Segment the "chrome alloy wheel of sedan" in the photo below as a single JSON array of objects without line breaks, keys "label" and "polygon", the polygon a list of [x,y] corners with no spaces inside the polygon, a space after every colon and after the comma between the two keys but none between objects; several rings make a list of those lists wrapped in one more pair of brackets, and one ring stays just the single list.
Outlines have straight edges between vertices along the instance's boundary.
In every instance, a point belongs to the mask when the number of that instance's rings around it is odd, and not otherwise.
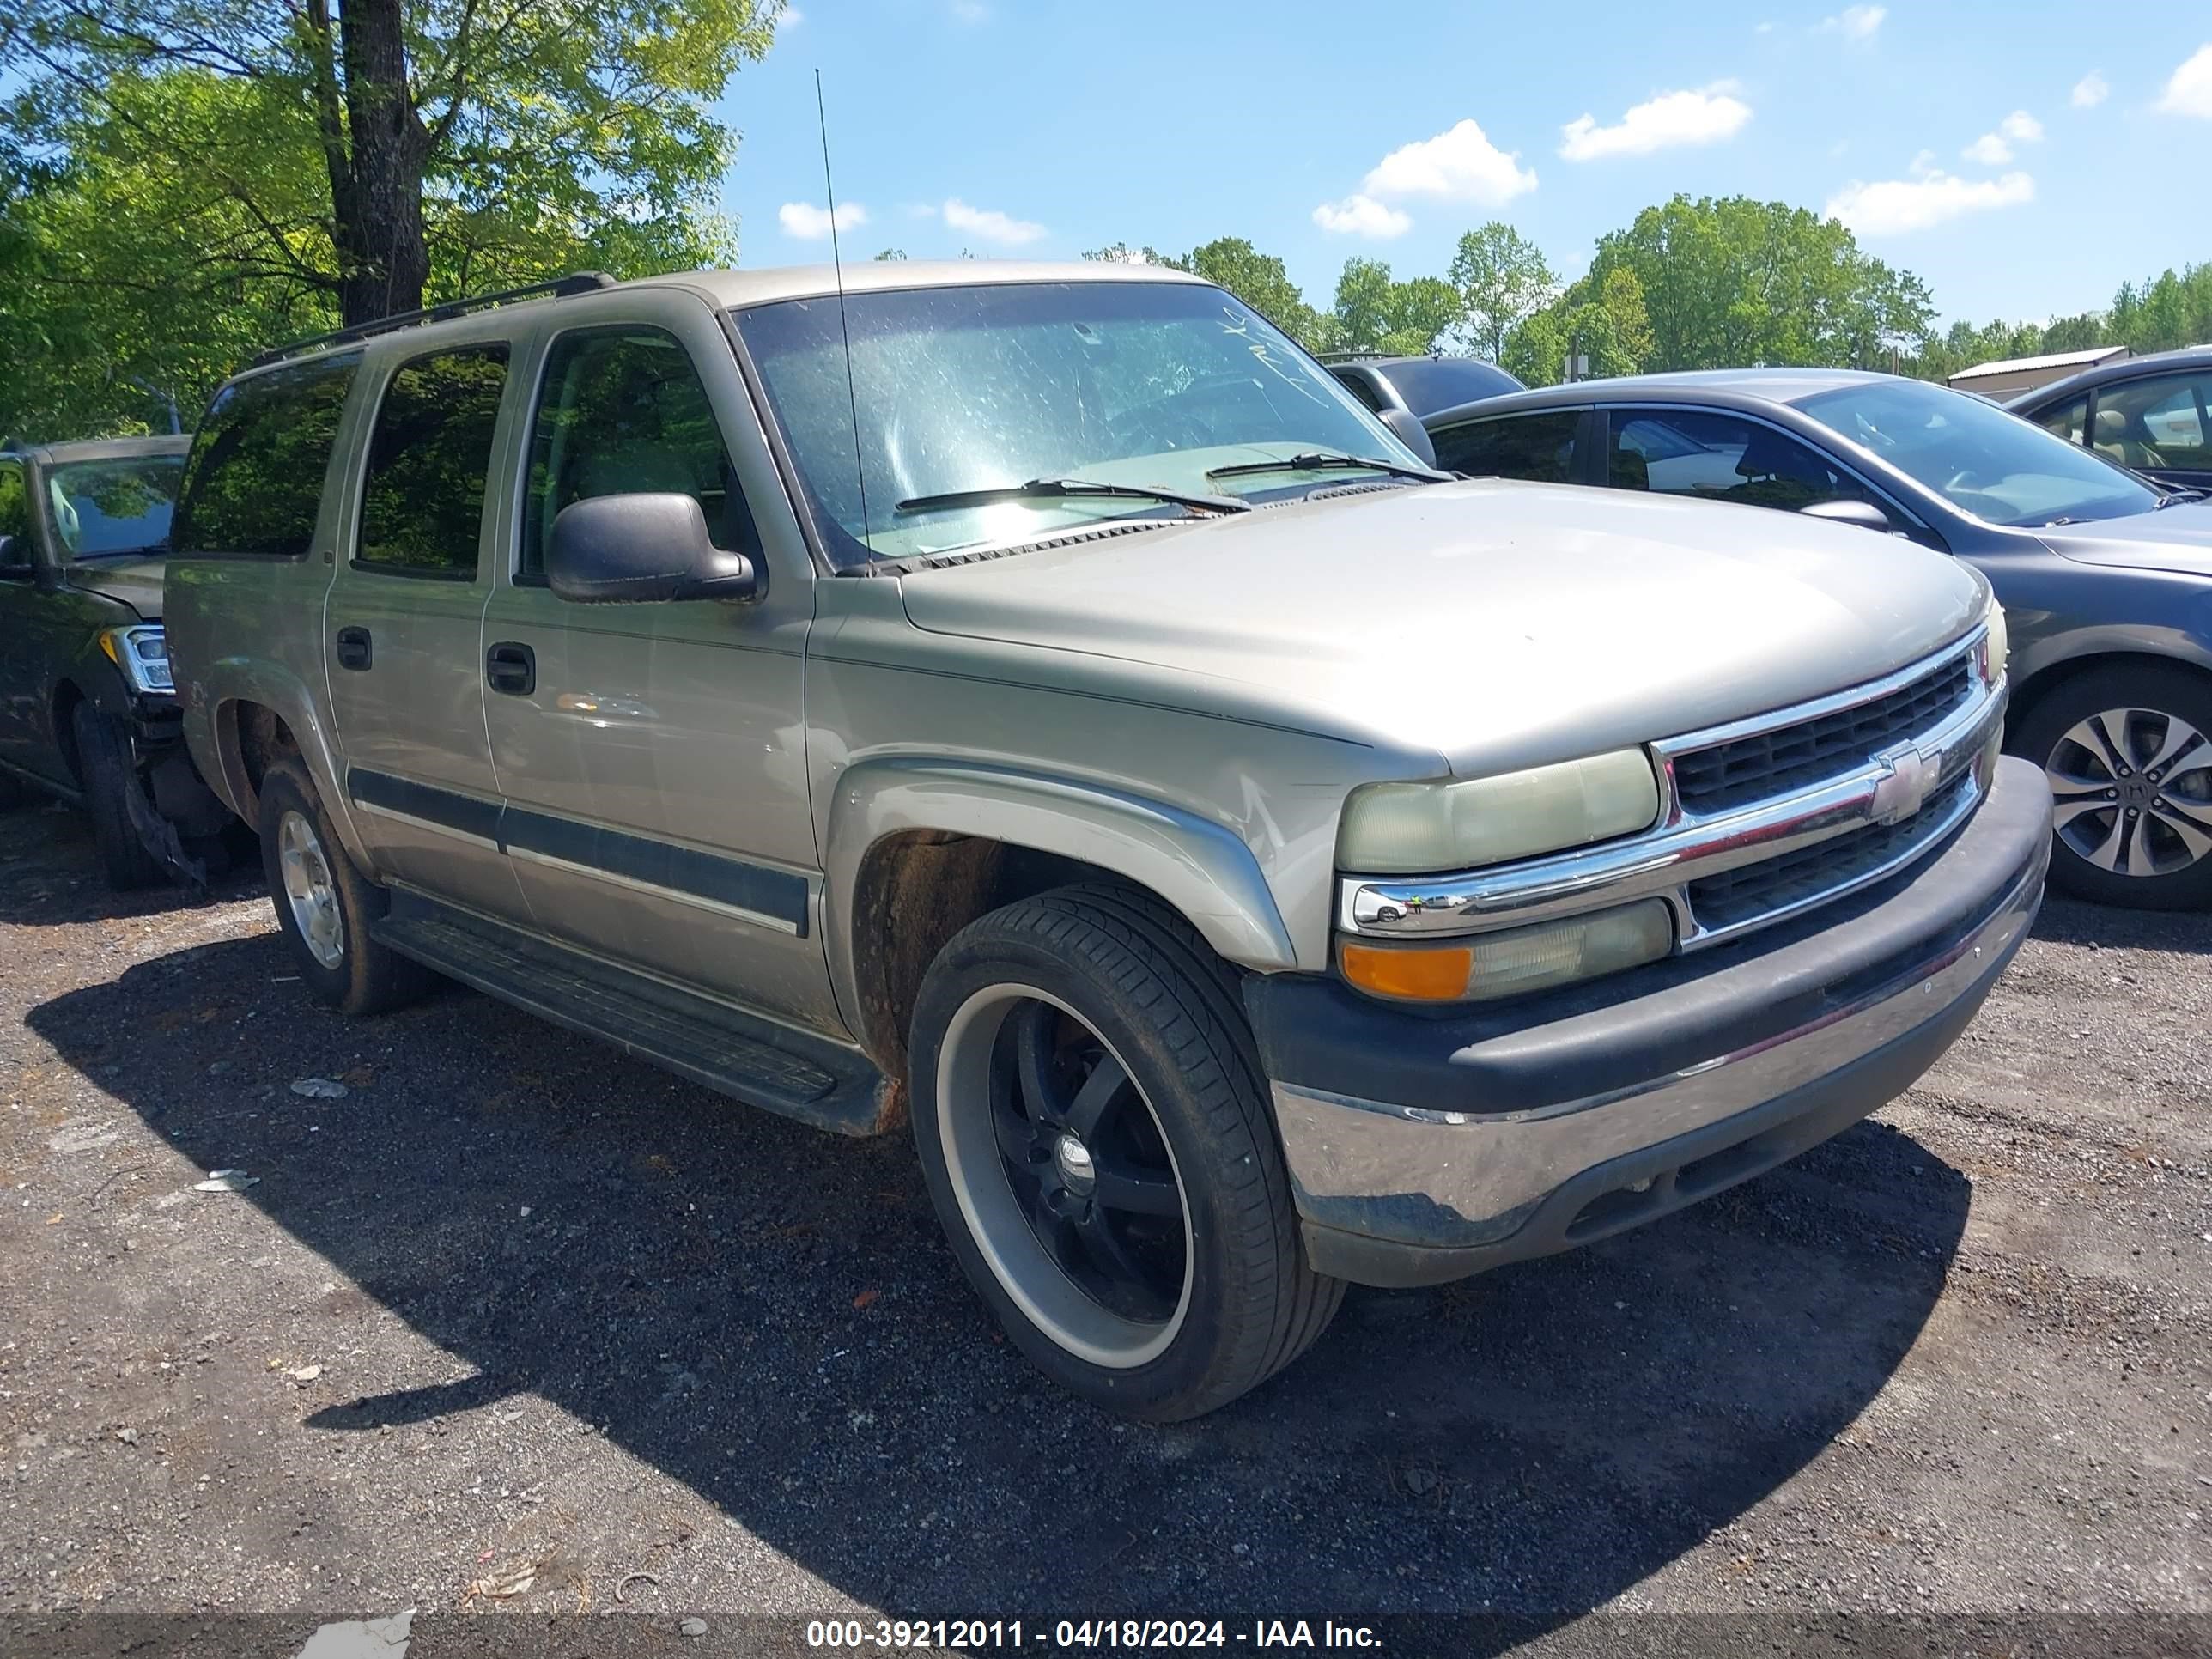
[{"label": "chrome alloy wheel of sedan", "polygon": [[344,926],[337,889],[327,859],[313,825],[299,811],[286,811],[278,828],[278,854],[285,897],[299,934],[315,961],[325,969],[337,969],[343,962],[345,945]]},{"label": "chrome alloy wheel of sedan", "polygon": [[2212,739],[2178,716],[2151,709],[2124,708],[2100,711],[2075,724],[2061,736],[2045,763],[2053,795],[2055,832],[2071,850],[2098,869],[2128,877],[2162,877],[2191,868],[2212,854]]},{"label": "chrome alloy wheel of sedan", "polygon": [[1070,1353],[1103,1368],[1130,1369],[1155,1359],[1172,1344],[1191,1307],[1193,1254],[1187,1197],[1158,1117],[1120,1056],[1066,1003],[1035,988],[1003,983],[975,992],[954,1014],[939,1054],[937,1115],[951,1184],[971,1236],[1001,1286],[1035,1324]]}]

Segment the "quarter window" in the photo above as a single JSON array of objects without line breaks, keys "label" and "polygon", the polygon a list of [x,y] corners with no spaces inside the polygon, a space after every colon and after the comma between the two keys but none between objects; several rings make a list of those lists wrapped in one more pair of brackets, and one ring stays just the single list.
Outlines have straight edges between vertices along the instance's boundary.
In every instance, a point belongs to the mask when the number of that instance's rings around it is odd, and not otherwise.
[{"label": "quarter window", "polygon": [[396,370],[382,399],[371,441],[355,564],[386,573],[467,580],[477,569],[489,464],[499,405],[505,385],[508,352],[503,343],[465,348],[415,360]]},{"label": "quarter window", "polygon": [[2094,447],[2107,458],[2135,468],[2212,468],[2212,416],[2206,406],[2212,402],[2212,373],[2148,379],[2100,389],[2097,395]]},{"label": "quarter window", "polygon": [[323,487],[345,400],[359,363],[358,356],[344,356],[279,368],[231,384],[220,391],[195,437],[171,526],[171,544],[179,556],[304,557],[313,538]]},{"label": "quarter window", "polygon": [[1479,422],[1437,431],[1431,434],[1439,468],[1477,477],[1493,477],[1557,483],[1575,481],[1577,433],[1582,416],[1580,410],[1565,410],[1520,417]]},{"label": "quarter window", "polygon": [[525,581],[541,578],[556,516],[576,501],[624,493],[678,493],[697,501],[716,546],[758,557],[757,533],[700,378],[688,354],[673,336],[653,328],[583,330],[559,337],[548,353],[534,415],[519,574]]},{"label": "quarter window", "polygon": [[1616,410],[1611,418],[1612,438],[1607,459],[1607,483],[1619,488],[1793,510],[1830,501],[1868,499],[1867,493],[1835,464],[1771,426],[1732,415],[1700,410]]}]

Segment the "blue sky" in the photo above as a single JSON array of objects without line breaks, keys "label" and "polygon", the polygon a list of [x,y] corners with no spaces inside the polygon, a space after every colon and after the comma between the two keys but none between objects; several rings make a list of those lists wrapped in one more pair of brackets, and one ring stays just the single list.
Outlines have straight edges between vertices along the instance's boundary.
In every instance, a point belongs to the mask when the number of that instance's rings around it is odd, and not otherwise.
[{"label": "blue sky", "polygon": [[2035,319],[2105,306],[2121,281],[2212,257],[2201,192],[2212,140],[2212,15],[2196,3],[2136,9],[2032,0],[1859,5],[1446,4],[1362,7],[1295,0],[1235,8],[1156,0],[800,0],[765,61],[735,77],[721,113],[743,136],[724,193],[750,266],[827,259],[813,70],[825,79],[839,202],[848,259],[896,245],[913,254],[1063,258],[1119,240],[1178,252],[1218,235],[1240,235],[1284,258],[1311,301],[1325,305],[1347,254],[1385,258],[1399,276],[1443,272],[1462,230],[1500,217],[1534,240],[1567,276],[1585,268],[1595,238],[1676,191],[1784,200],[1844,216],[1869,250],[1926,278],[1944,319]]}]

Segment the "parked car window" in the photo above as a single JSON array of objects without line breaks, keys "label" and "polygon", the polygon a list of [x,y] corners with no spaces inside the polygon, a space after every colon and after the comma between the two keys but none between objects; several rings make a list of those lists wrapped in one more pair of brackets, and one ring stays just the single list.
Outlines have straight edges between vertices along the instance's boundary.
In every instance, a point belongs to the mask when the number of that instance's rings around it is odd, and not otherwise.
[{"label": "parked car window", "polygon": [[1381,398],[1364,374],[1334,368],[1334,373],[1340,382],[1362,404],[1371,411],[1379,412],[1382,405]]},{"label": "parked car window", "polygon": [[519,570],[525,578],[542,574],[556,514],[577,501],[619,493],[680,493],[697,500],[717,546],[751,555],[758,551],[758,538],[701,380],[688,354],[674,337],[657,329],[627,327],[574,331],[554,342],[541,377],[532,427],[531,460]]},{"label": "parked car window", "polygon": [[2212,468],[2212,415],[2208,415],[2208,404],[2212,404],[2212,372],[2150,378],[2099,389],[2096,405],[2094,448],[2109,459],[2131,467]]},{"label": "parked car window", "polygon": [[1577,430],[1582,417],[1579,411],[1568,410],[1471,422],[1432,432],[1431,437],[1439,468],[1477,477],[1494,477],[1560,483],[1574,481]]},{"label": "parked car window", "polygon": [[508,352],[503,343],[455,349],[409,362],[394,373],[380,406],[370,444],[355,560],[357,566],[389,573],[466,579],[477,570],[487,479],[498,409],[505,386]]},{"label": "parked car window", "polygon": [[2054,407],[2034,417],[2036,424],[2071,443],[2079,444],[2084,441],[2087,416],[2088,400],[2086,394]]},{"label": "parked car window", "polygon": [[1613,487],[1792,510],[1833,500],[1864,498],[1865,493],[1837,464],[1764,422],[1723,411],[1614,409],[1611,417],[1611,440],[1607,459],[1607,482]]},{"label": "parked car window", "polygon": [[349,355],[280,368],[231,384],[217,395],[197,434],[186,466],[171,528],[171,544],[179,553],[198,556],[226,556],[303,557],[313,541],[322,489],[343,408],[360,360]]},{"label": "parked car window", "polygon": [[2160,494],[2125,470],[2007,412],[1947,388],[1893,379],[1863,381],[1807,398],[1796,404],[1803,413],[1895,467],[1961,510],[1990,523],[2016,527],[2130,515],[2152,509]]},{"label": "parked car window", "polygon": [[1027,499],[899,509],[901,501],[1069,477],[1186,492],[1265,495],[1285,486],[1274,472],[1212,478],[1212,469],[1316,452],[1372,456],[1409,466],[1419,464],[1339,382],[1255,313],[1211,285],[1162,282],[979,283],[889,291],[765,303],[739,311],[737,320],[811,501],[839,563],[1014,544],[1115,519],[1181,517],[1185,508],[1119,497]]},{"label": "parked car window", "polygon": [[33,560],[25,477],[20,465],[0,462],[0,568],[28,567]]},{"label": "parked car window", "polygon": [[1378,371],[1391,384],[1418,418],[1482,399],[1523,390],[1522,383],[1509,373],[1493,364],[1472,357],[1417,358],[1382,367]]},{"label": "parked car window", "polygon": [[183,456],[136,457],[66,464],[46,471],[46,491],[57,544],[74,560],[165,551],[170,532],[173,501],[185,463]]}]

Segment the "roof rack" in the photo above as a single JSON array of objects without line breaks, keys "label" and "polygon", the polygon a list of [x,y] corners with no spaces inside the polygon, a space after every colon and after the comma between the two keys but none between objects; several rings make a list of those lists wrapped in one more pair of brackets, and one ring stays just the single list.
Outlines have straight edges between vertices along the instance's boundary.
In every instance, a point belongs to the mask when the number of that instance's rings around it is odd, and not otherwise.
[{"label": "roof rack", "polygon": [[352,343],[411,325],[448,320],[477,311],[523,300],[577,295],[616,286],[617,279],[605,271],[580,271],[556,279],[447,302],[438,306],[398,313],[324,334],[301,338],[266,349],[249,361],[247,368],[260,368],[302,352]]}]

